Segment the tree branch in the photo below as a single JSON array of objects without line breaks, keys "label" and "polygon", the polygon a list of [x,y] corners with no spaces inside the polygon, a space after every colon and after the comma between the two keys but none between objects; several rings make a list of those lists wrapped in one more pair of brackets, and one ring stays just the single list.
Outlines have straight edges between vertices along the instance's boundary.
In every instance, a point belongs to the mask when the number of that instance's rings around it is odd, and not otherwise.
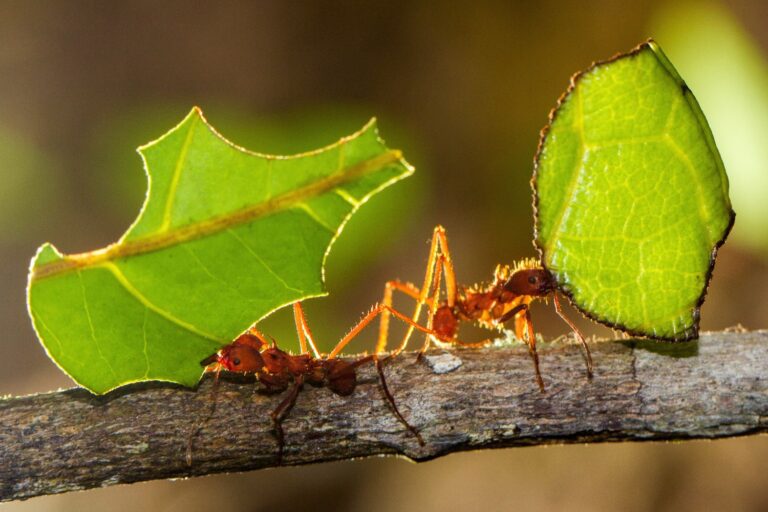
[{"label": "tree branch", "polygon": [[[358,388],[351,397],[338,397],[326,389],[305,388],[284,424],[286,441],[283,464],[303,464],[383,454],[400,454],[419,462],[461,450],[555,443],[713,438],[768,432],[768,381],[765,377],[768,358],[768,331],[708,333],[695,343],[667,344],[642,341],[594,342],[595,378],[588,382],[578,345],[550,344],[539,349],[548,392],[539,393],[527,351],[521,346],[477,350],[433,351],[428,364],[417,364],[410,353],[386,363],[387,381],[405,417],[420,431],[427,445],[423,447],[396,419],[385,402],[372,367],[361,368]],[[269,415],[281,398],[254,392],[254,385],[228,381],[221,382],[216,412],[211,417],[212,381],[209,377],[195,391],[162,384],[134,386],[98,398],[81,389],[0,400],[0,501],[131,482],[269,467],[276,465],[277,447]],[[186,463],[190,436],[192,464]]]}]

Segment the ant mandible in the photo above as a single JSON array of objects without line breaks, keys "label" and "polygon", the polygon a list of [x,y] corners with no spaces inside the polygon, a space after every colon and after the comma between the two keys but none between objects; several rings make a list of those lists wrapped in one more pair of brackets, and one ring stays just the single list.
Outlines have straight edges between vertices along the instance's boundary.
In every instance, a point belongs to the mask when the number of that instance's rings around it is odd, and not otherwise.
[{"label": "ant mandible", "polygon": [[[419,358],[427,351],[433,337],[440,341],[471,347],[486,346],[491,340],[474,343],[463,342],[457,338],[459,322],[474,322],[487,329],[502,330],[506,321],[513,320],[517,338],[526,342],[534,364],[536,380],[541,391],[546,391],[540,371],[534,331],[529,309],[532,301],[552,296],[556,312],[572,329],[584,350],[588,377],[592,378],[592,360],[589,348],[581,332],[563,313],[557,293],[557,286],[552,274],[534,259],[525,259],[511,266],[499,265],[495,268],[493,281],[489,284],[466,287],[457,284],[445,230],[442,226],[437,226],[433,233],[424,282],[421,289],[410,283],[393,280],[386,282],[382,303],[385,307],[381,315],[377,352],[383,351],[387,344],[393,291],[397,290],[417,300],[415,310],[402,341],[392,354],[396,355],[405,349],[414,329],[418,324],[422,306],[429,307],[427,334],[423,345],[419,352]],[[441,281],[444,275],[446,297],[441,301]]]},{"label": "ant mandible", "polygon": [[[377,370],[382,390],[395,416],[417,439],[420,445],[425,445],[418,431],[410,425],[400,412],[388,387],[382,367],[382,362],[394,356],[380,357],[380,352],[364,356],[352,361],[337,358],[338,354],[379,314],[394,315],[412,327],[428,334],[437,334],[413,321],[388,305],[377,304],[344,336],[327,356],[322,356],[318,351],[301,305],[298,301],[293,306],[294,317],[302,354],[293,355],[278,348],[275,341],[267,342],[263,333],[253,327],[230,343],[201,362],[207,372],[214,372],[216,376],[214,386],[218,385],[219,374],[223,370],[236,373],[253,375],[270,392],[280,392],[290,388],[288,394],[270,414],[278,444],[278,464],[282,461],[284,442],[283,422],[296,402],[299,393],[305,383],[329,388],[336,395],[347,396],[353,393],[357,385],[356,368],[372,361]],[[187,460],[191,462],[191,455],[188,451]]]}]

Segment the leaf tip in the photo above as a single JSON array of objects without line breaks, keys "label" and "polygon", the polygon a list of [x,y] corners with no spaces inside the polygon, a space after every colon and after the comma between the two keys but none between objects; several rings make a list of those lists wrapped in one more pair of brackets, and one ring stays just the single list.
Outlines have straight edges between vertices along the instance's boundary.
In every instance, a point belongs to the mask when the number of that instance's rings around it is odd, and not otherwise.
[{"label": "leaf tip", "polygon": [[209,126],[201,108],[197,106],[193,106],[187,115],[175,126],[157,138],[137,147],[136,151],[144,158],[145,151],[159,143],[170,135],[186,126],[200,121]]},{"label": "leaf tip", "polygon": [[43,265],[63,259],[64,256],[52,243],[46,242],[38,248],[30,263],[30,271]]}]

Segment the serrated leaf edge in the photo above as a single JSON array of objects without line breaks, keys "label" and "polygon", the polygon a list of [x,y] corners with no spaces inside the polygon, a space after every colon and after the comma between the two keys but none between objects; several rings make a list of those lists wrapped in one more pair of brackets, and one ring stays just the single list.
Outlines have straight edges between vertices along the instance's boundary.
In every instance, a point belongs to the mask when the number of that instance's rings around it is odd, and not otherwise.
[{"label": "serrated leaf edge", "polygon": [[[94,266],[104,262],[154,251],[190,240],[201,238],[282,210],[333,189],[362,176],[391,164],[400,163],[406,171],[389,180],[352,204],[353,208],[348,216],[343,220],[330,243],[329,248],[341,232],[350,215],[375,193],[413,173],[413,167],[404,160],[400,151],[391,149],[378,156],[341,169],[337,173],[253,206],[200,222],[177,228],[170,232],[163,232],[127,242],[124,235],[116,242],[98,250],[72,255],[64,255],[51,245],[52,249],[61,256],[60,260],[37,266],[31,265],[31,281],[44,279],[62,273]],[[375,126],[375,118],[371,119],[361,130],[323,148],[295,155],[283,156],[267,155],[248,151],[230,142],[213,129],[196,106],[189,115],[176,127],[158,139],[139,148],[148,178],[148,191],[150,190],[151,180],[142,150],[160,141],[175,129],[186,122],[191,115],[196,115],[222,140],[232,147],[247,154],[270,159],[289,159],[305,157],[324,152],[345,144]],[[136,219],[125,233],[129,233],[144,212],[149,200],[148,195]],[[381,140],[376,129],[377,139]]]}]

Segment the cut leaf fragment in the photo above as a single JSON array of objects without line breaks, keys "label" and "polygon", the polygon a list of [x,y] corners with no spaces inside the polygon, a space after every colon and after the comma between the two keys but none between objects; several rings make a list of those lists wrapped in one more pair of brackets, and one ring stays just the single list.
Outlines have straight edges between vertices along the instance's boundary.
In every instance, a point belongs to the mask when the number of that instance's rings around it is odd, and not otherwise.
[{"label": "cut leaf fragment", "polygon": [[723,243],[733,223],[727,176],[709,127],[692,93],[656,43],[650,40],[631,51],[595,65],[573,77],[570,86],[550,115],[550,122],[542,132],[533,179],[536,245],[543,264],[555,277],[560,288],[584,314],[603,323],[637,335],[669,340],[684,340],[698,337],[699,313],[715,261],[717,248]]},{"label": "cut leaf fragment", "polygon": [[357,133],[321,150],[289,157],[256,154],[237,147],[217,134],[196,107],[181,123],[159,139],[139,149],[149,180],[147,197],[138,218],[118,242],[103,249],[84,254],[63,255],[50,244],[42,245],[31,264],[28,292],[28,309],[39,337],[50,357],[77,383],[98,394],[135,381],[160,380],[191,386],[197,383],[202,372],[199,361],[278,308],[299,300],[324,295],[323,268],[328,251],[350,215],[373,194],[413,172],[398,151],[388,149],[378,137],[374,120]]}]

